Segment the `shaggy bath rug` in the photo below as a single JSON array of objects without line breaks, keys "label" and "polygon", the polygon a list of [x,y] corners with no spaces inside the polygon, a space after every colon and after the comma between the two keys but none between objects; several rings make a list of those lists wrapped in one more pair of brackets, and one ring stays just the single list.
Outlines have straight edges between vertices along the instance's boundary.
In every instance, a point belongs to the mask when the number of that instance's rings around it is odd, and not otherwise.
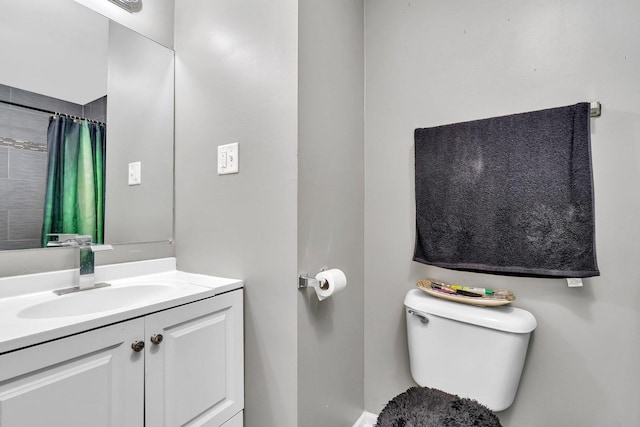
[{"label": "shaggy bath rug", "polygon": [[492,411],[474,400],[459,397],[439,390],[426,387],[412,387],[391,400],[381,412],[377,421],[376,427],[502,427],[498,419]]}]

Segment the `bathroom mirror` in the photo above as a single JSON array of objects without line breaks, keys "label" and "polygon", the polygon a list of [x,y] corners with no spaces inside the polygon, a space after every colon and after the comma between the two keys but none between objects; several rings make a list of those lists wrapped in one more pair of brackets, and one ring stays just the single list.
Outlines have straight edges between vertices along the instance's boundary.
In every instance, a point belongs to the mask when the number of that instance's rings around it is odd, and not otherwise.
[{"label": "bathroom mirror", "polygon": [[[72,0],[41,1],[33,0],[10,1],[0,0],[0,40],[3,50],[0,60],[0,113],[0,250],[39,248],[46,169],[46,128],[50,111],[63,112],[68,104],[79,105],[80,112],[74,115],[107,122],[105,197],[105,243],[122,244],[170,241],[173,237],[173,132],[174,58],[173,51],[103,16]],[[132,186],[129,182],[129,164],[140,162],[141,182]],[[37,128],[40,136],[17,138],[6,134],[6,127],[18,128],[29,136]],[[34,104],[43,111],[30,110],[15,105]]]}]

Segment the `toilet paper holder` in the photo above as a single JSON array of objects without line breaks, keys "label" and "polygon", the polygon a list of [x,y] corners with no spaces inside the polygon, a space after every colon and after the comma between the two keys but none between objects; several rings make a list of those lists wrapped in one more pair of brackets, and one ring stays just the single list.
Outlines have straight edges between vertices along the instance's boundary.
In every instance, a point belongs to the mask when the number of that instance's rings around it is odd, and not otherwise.
[{"label": "toilet paper holder", "polygon": [[310,277],[305,274],[299,274],[298,283],[298,289],[313,288],[319,301],[322,301],[345,289],[347,285],[347,279],[345,273],[341,270],[337,268],[328,269],[324,268],[318,273],[314,277]]},{"label": "toilet paper holder", "polygon": [[[300,274],[298,280],[298,289],[302,289],[310,287],[316,288],[316,287],[327,290],[328,283],[326,279],[317,279],[314,277],[310,277],[304,274]],[[320,270],[321,272],[326,270],[326,267]]]}]

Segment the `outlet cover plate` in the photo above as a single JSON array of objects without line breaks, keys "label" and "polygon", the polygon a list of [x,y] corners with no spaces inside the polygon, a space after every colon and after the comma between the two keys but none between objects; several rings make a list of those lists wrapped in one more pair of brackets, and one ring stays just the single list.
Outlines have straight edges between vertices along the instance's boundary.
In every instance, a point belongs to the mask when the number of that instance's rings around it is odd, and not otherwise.
[{"label": "outlet cover plate", "polygon": [[141,162],[137,161],[139,162],[128,163],[128,185],[132,186],[133,185],[141,185]]},{"label": "outlet cover plate", "polygon": [[239,171],[239,157],[238,142],[229,144],[223,145],[218,146],[218,164],[217,171],[218,175],[238,173]]}]

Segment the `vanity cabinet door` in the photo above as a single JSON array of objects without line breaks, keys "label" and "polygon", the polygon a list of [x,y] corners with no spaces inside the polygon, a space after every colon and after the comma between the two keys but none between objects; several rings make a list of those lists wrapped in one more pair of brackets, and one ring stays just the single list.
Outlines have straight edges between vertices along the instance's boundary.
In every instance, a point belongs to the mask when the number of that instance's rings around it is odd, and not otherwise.
[{"label": "vanity cabinet door", "polygon": [[132,350],[132,342],[144,339],[144,319],[136,319],[5,354],[0,357],[0,427],[40,427],[44,426],[85,427],[142,427],[144,422],[142,408],[144,397],[144,351],[136,352]]},{"label": "vanity cabinet door", "polygon": [[[147,426],[160,427],[194,426],[218,427],[244,408],[242,289],[193,303],[147,316],[145,326],[147,337],[145,378],[146,388],[145,412]],[[162,341],[158,343],[158,335],[162,335]],[[152,336],[156,344],[151,341]]]}]

